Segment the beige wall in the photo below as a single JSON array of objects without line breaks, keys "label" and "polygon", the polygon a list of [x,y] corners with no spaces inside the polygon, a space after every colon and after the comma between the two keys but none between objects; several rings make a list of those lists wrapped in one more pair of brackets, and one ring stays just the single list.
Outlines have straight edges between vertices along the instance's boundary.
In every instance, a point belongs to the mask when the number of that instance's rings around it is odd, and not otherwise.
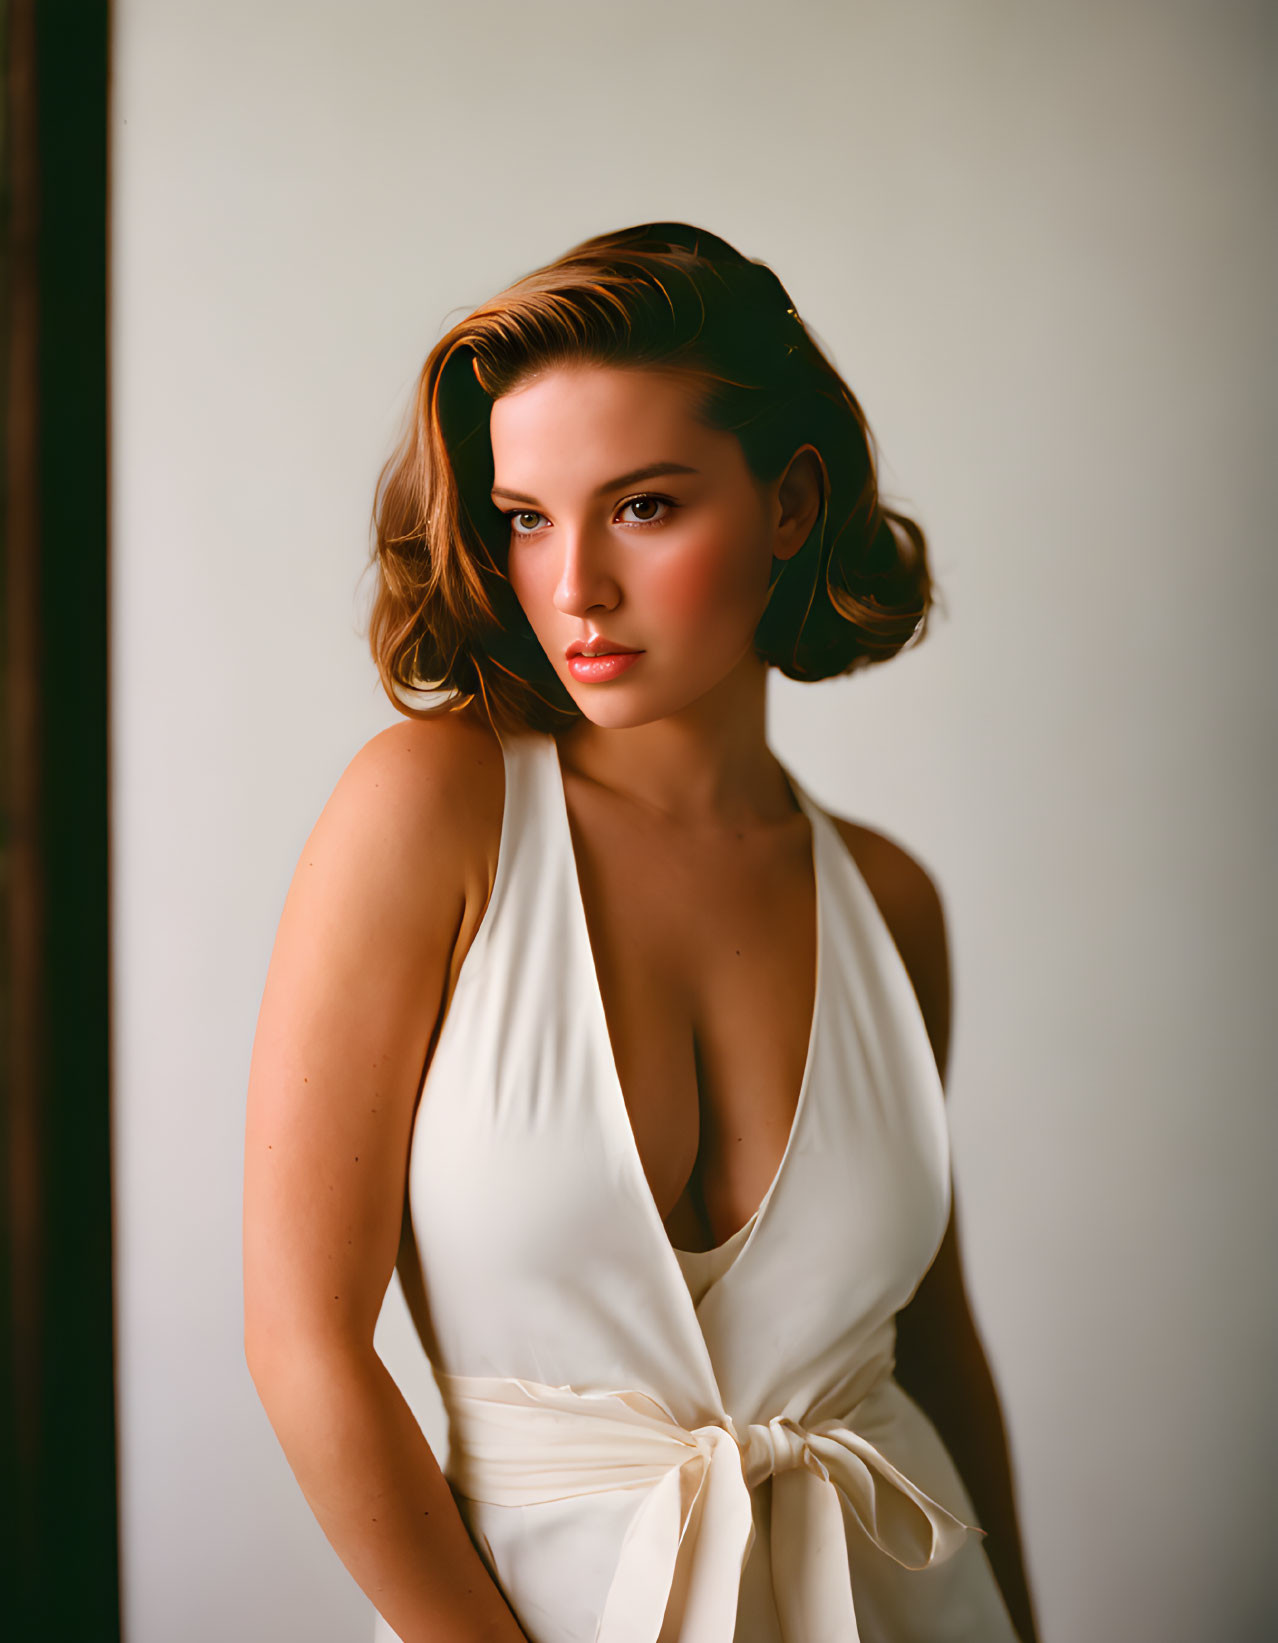
[{"label": "beige wall", "polygon": [[[772,263],[861,396],[883,445],[889,486],[925,521],[949,607],[922,648],[872,677],[815,688],[775,682],[773,743],[826,804],[894,832],[931,866],[946,896],[957,980],[950,1102],[971,1289],[1008,1412],[1030,1561],[1047,1643],[1178,1643],[1276,1634],[1265,1516],[1274,1451],[1273,1213],[1274,665],[1274,13],[1260,4],[818,4],[472,4],[115,0],[113,644],[116,1157],[124,1578],[129,1643],[367,1639],[372,1614],[310,1517],[247,1378],[240,1335],[240,1166],[248,1054],[274,927],[300,845],[348,758],[391,717],[358,632],[371,491],[414,374],[447,320],[585,234],[658,216],[699,222]],[[393,1288],[377,1341],[438,1443],[437,1405]]]}]

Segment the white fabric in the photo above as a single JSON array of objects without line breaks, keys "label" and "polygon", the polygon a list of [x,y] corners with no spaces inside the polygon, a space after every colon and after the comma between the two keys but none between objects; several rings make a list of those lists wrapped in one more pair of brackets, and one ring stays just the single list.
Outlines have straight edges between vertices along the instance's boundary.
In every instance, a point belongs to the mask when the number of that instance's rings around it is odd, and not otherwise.
[{"label": "white fabric", "polygon": [[737,1432],[730,1417],[688,1433],[657,1400],[638,1393],[582,1393],[512,1379],[441,1376],[441,1389],[450,1412],[466,1429],[466,1448],[455,1464],[454,1483],[470,1499],[514,1507],[628,1487],[646,1492],[627,1532],[598,1633],[600,1643],[649,1643],[660,1631],[671,1592],[683,1590],[677,1635],[691,1643],[733,1643],[741,1575],[754,1535],[750,1490],[773,1478],[771,1573],[784,1636],[855,1643],[858,1636],[837,1490],[874,1544],[907,1569],[924,1569],[953,1555],[970,1529],[916,1487],[849,1425],[830,1420],[807,1430],[786,1416]]},{"label": "white fabric", "polygon": [[[794,1122],[777,1172],[749,1224],[715,1252],[676,1252],[647,1183],[614,1064],[578,882],[556,743],[534,735],[504,742],[506,790],[498,866],[489,905],[463,965],[424,1083],[410,1148],[406,1294],[423,1293],[414,1317],[451,1417],[447,1473],[471,1536],[531,1643],[1017,1643],[966,1492],[935,1429],[892,1377],[896,1313],[909,1299],[940,1245],[950,1210],[949,1134],[940,1079],[911,983],[872,895],[829,817],[789,778],[810,825],[817,896],[817,986],[807,1056]],[[376,1643],[396,1636],[379,1617]]]},{"label": "white fabric", "polygon": [[698,1303],[713,1283],[722,1277],[749,1236],[758,1214],[757,1210],[741,1227],[723,1243],[707,1251],[688,1251],[675,1247],[674,1251],[694,1301]]}]

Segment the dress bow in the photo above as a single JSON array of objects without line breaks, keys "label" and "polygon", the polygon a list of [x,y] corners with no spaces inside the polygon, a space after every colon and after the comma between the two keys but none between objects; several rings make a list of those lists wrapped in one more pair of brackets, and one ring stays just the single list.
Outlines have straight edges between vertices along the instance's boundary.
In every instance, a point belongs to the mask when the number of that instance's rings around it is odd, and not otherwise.
[{"label": "dress bow", "polygon": [[923,1492],[848,1424],[856,1412],[806,1428],[786,1415],[738,1429],[729,1417],[687,1431],[660,1401],[640,1391],[577,1391],[513,1378],[440,1375],[436,1378],[454,1426],[448,1471],[455,1488],[470,1499],[501,1505],[533,1504],[623,1488],[648,1490],[627,1528],[596,1634],[596,1643],[733,1643],[742,1570],[754,1539],[752,1488],[772,1476],[771,1559],[774,1591],[784,1643],[858,1643],[841,1498],[878,1548],[907,1569],[925,1569],[953,1555],[969,1533],[983,1534]]}]

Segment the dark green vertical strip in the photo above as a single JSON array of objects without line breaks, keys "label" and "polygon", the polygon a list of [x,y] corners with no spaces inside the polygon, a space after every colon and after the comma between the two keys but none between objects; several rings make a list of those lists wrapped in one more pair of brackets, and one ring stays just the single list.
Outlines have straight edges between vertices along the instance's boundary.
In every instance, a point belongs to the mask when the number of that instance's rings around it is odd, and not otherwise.
[{"label": "dark green vertical strip", "polygon": [[108,831],[108,637],[107,160],[110,7],[104,0],[10,0],[4,10],[7,67],[6,128],[6,589],[6,910],[9,914],[9,1095],[6,1145],[8,1312],[14,1326],[10,1398],[17,1521],[8,1542],[16,1562],[4,1605],[17,1609],[12,1636],[108,1643],[120,1637],[109,1058]]}]

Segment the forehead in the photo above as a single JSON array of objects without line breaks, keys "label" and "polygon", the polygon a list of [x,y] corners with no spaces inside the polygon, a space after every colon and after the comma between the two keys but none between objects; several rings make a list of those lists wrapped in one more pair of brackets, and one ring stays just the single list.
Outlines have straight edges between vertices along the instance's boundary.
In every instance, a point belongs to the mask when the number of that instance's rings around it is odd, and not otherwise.
[{"label": "forehead", "polygon": [[691,448],[708,449],[716,434],[695,416],[697,393],[693,379],[684,374],[643,367],[618,367],[576,364],[549,368],[492,405],[490,426],[493,454],[499,477],[513,478],[503,472],[503,464],[520,462],[525,456],[540,462],[570,454],[578,465],[597,455],[600,461],[614,461],[620,452],[638,452],[638,460],[652,457],[654,441],[663,447],[656,455],[684,454]]}]

